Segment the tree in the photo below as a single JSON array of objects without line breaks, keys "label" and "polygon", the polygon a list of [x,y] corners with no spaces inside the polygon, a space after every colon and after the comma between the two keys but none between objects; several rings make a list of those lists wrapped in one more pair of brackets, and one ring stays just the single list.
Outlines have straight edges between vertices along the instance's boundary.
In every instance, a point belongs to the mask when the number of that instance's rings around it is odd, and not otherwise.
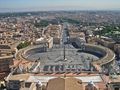
[{"label": "tree", "polygon": [[25,41],[25,42],[20,43],[17,47],[18,50],[26,47],[30,45],[30,42]]}]

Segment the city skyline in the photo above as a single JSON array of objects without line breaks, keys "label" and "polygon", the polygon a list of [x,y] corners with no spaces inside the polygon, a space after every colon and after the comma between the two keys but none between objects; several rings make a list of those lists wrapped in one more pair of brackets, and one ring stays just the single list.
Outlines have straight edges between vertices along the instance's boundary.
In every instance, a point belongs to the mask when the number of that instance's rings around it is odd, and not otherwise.
[{"label": "city skyline", "polygon": [[120,10],[120,1],[118,0],[58,0],[60,1],[56,0],[50,0],[52,1],[48,0],[41,1],[39,0],[18,0],[20,1],[16,0],[0,0],[0,12],[14,12],[18,11],[16,12],[23,11],[47,11],[62,10]]}]

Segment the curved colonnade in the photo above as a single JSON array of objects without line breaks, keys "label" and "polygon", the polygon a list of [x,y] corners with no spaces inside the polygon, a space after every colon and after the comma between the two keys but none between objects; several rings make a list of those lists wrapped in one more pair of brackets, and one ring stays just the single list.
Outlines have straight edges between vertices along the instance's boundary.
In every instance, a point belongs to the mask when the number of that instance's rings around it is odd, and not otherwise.
[{"label": "curved colonnade", "polygon": [[[95,60],[91,63],[94,65],[99,65],[99,66],[108,68],[113,62],[114,64],[115,56],[115,55],[113,51],[105,47],[96,45],[86,44],[83,46],[85,47],[82,51],[90,53],[95,55],[99,55],[101,57],[97,60]],[[17,53],[16,58],[19,58],[19,60],[23,60],[31,62],[35,61],[34,60],[32,61],[27,59],[29,58],[26,58],[30,55],[34,54],[35,53],[41,53],[46,51],[45,47],[44,47],[40,45],[35,45],[37,46],[30,46],[21,50]]]}]

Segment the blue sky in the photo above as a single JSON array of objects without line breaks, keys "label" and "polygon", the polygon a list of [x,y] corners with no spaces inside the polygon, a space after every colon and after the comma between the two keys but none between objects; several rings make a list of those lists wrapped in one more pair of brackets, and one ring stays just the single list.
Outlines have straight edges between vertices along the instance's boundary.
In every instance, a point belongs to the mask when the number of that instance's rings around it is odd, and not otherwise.
[{"label": "blue sky", "polygon": [[0,12],[15,11],[37,11],[41,10],[39,11],[50,10],[120,10],[120,0],[0,0]]}]

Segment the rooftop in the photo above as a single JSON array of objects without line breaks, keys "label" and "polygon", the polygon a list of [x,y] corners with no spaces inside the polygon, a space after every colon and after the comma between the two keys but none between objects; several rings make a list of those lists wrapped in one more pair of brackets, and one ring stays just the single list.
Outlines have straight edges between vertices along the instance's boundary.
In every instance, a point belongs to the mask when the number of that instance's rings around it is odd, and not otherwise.
[{"label": "rooftop", "polygon": [[21,80],[19,81],[24,80],[26,80],[24,81],[28,80],[29,76],[29,74],[20,74],[16,75],[12,75],[9,79],[10,80]]},{"label": "rooftop", "polygon": [[[83,90],[83,88],[82,81],[78,79],[74,78],[55,78],[50,80],[49,81],[47,86],[47,90]],[[60,84],[59,85],[59,83],[60,83]]]}]

